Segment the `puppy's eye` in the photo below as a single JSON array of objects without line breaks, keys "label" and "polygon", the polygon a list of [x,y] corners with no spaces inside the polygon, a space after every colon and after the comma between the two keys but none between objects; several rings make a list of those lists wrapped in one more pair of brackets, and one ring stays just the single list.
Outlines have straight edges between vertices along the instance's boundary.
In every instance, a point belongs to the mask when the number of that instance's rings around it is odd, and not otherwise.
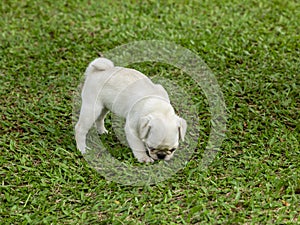
[{"label": "puppy's eye", "polygon": [[169,150],[171,153],[175,151],[177,149],[175,148],[171,148],[173,149]]},{"label": "puppy's eye", "polygon": [[154,151],[156,149],[152,147],[148,147],[148,148],[150,151]]}]

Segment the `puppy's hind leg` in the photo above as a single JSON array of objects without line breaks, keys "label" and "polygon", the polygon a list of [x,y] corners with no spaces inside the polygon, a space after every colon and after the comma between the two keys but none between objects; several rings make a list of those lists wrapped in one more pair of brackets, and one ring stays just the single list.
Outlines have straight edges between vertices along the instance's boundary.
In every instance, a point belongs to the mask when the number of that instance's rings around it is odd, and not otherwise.
[{"label": "puppy's hind leg", "polygon": [[100,114],[100,115],[96,121],[96,125],[98,133],[100,134],[104,134],[108,133],[108,132],[105,127],[104,122],[105,117],[108,112],[108,109],[104,108],[103,108]]},{"label": "puppy's hind leg", "polygon": [[86,153],[86,136],[96,119],[102,112],[104,108],[103,106],[99,105],[95,107],[94,106],[94,105],[87,104],[83,102],[80,114],[79,119],[75,127],[75,137],[77,145],[77,147],[81,152],[82,154]]}]

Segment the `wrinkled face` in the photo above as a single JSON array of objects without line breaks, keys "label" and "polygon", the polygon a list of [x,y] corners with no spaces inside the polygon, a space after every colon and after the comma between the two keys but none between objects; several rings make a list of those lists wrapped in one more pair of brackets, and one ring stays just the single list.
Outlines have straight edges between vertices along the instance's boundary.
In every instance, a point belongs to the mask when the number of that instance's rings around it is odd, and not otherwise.
[{"label": "wrinkled face", "polygon": [[183,140],[186,130],[186,124],[185,120],[174,115],[170,118],[160,118],[158,117],[146,118],[145,124],[142,124],[141,129],[141,133],[145,135],[142,138],[148,155],[155,160],[160,160],[158,159],[166,160],[170,160],[173,156],[179,144],[179,139]]},{"label": "wrinkled face", "polygon": [[153,148],[155,147],[149,147],[146,143],[146,147],[147,153],[148,155],[155,160],[159,160],[160,159],[168,161],[169,160],[173,157],[175,150],[176,152],[177,147],[171,148],[170,150],[170,147],[164,147],[166,148],[159,147]]}]

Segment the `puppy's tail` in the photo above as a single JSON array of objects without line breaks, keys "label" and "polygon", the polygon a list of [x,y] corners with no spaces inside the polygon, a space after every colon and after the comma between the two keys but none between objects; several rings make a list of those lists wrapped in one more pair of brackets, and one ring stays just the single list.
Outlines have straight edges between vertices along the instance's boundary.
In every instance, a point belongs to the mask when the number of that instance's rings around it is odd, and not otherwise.
[{"label": "puppy's tail", "polygon": [[113,62],[105,58],[98,58],[96,59],[90,63],[86,71],[86,74],[88,74],[92,72],[100,71],[104,71],[114,67],[114,66]]}]

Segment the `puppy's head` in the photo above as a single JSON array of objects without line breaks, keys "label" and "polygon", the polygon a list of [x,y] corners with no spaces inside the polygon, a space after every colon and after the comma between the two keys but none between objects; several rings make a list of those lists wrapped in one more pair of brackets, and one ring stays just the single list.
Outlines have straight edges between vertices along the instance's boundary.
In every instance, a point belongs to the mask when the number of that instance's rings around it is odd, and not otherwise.
[{"label": "puppy's head", "polygon": [[169,160],[173,157],[174,153],[177,148],[179,144],[179,139],[184,140],[185,132],[186,134],[187,125],[185,120],[175,115],[169,117],[159,114],[154,115],[149,115],[141,118],[139,124],[139,134],[141,139],[144,143],[149,156],[155,160],[161,159],[165,160]]}]

